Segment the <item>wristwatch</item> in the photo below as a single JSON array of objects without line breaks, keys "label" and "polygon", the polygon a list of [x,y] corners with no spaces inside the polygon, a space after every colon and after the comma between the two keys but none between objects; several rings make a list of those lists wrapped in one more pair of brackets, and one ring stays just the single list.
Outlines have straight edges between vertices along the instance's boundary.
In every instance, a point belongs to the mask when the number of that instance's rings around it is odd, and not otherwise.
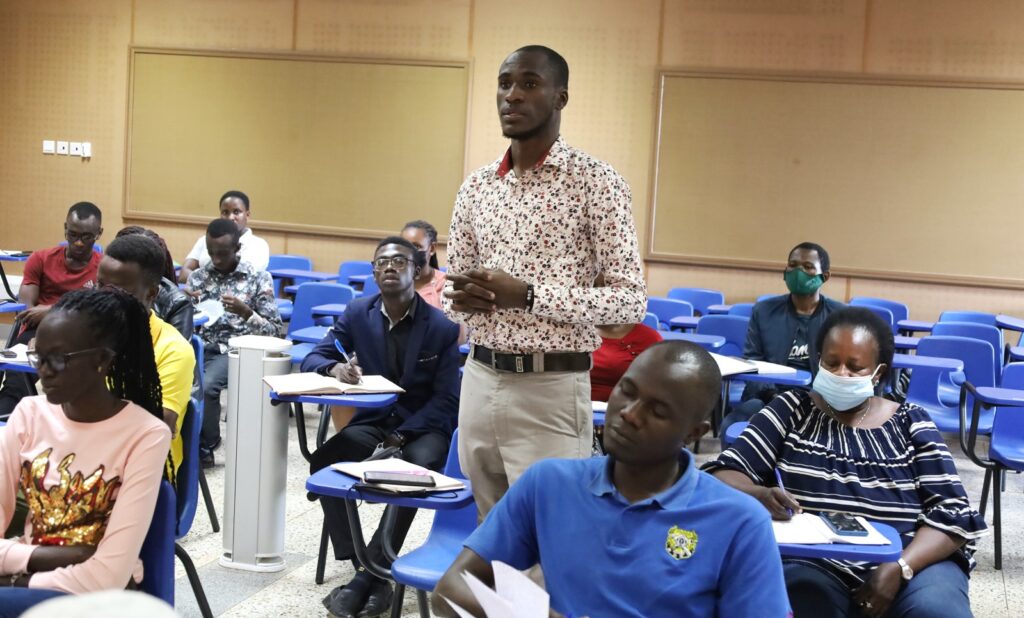
[{"label": "wristwatch", "polygon": [[914,576],[914,571],[905,560],[903,557],[900,557],[897,562],[901,569],[902,573],[901,572],[902,579],[906,581],[910,581]]},{"label": "wristwatch", "polygon": [[395,431],[390,434],[397,441],[399,448],[404,447],[407,441],[406,435],[398,431]]}]

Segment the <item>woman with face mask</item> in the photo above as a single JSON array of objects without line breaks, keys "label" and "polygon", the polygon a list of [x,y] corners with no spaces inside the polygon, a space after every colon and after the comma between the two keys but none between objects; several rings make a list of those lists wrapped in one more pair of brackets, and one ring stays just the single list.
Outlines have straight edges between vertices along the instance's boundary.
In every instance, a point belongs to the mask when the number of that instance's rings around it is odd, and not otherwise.
[{"label": "woman with face mask", "polygon": [[971,507],[945,443],[926,411],[912,404],[899,404],[878,396],[892,365],[894,346],[891,328],[867,308],[849,307],[829,315],[816,339],[821,362],[810,392],[792,391],[779,395],[751,419],[750,425],[732,447],[704,467],[722,481],[758,499],[775,519],[788,520],[793,512],[843,512],[885,522],[900,531],[904,547],[900,561],[876,564],[830,560],[784,559],[787,588],[795,616],[971,616],[966,576],[973,567],[974,541],[986,533],[983,518]]}]

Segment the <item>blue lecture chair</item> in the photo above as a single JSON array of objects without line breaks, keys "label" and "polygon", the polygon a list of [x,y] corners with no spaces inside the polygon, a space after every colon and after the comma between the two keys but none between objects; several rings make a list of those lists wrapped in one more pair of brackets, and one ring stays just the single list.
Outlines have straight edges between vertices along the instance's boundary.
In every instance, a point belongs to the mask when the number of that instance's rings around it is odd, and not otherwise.
[{"label": "blue lecture chair", "polygon": [[[421,616],[429,616],[429,605],[426,593],[433,590],[444,573],[451,565],[461,550],[466,539],[477,526],[477,510],[474,502],[462,508],[455,510],[439,510],[435,514],[432,526],[427,539],[423,545],[399,557],[392,565],[392,576],[397,584],[392,609],[392,616],[396,615],[395,610],[402,608],[405,587],[415,587]],[[458,428],[452,438],[444,474],[453,478],[466,479],[459,466],[458,451]]]},{"label": "blue lecture chair", "polygon": [[887,308],[870,304],[861,304],[860,307],[867,309],[873,312],[889,325],[892,330],[894,335],[897,333],[898,329],[896,325],[896,320],[892,311]]},{"label": "blue lecture chair", "polygon": [[[365,280],[373,278],[373,267],[371,262],[367,261],[346,261],[339,264],[337,283],[353,286],[357,282],[350,279],[353,277],[357,277],[359,281],[365,284]],[[357,295],[361,295],[361,290],[357,290]]]},{"label": "blue lecture chair", "polygon": [[720,305],[725,303],[725,295],[721,291],[699,288],[680,287],[671,289],[666,296],[670,299],[681,300],[690,303],[693,307],[694,311],[694,315],[704,316],[709,314],[708,307],[711,305]]},{"label": "blue lecture chair", "polygon": [[[286,268],[304,270],[312,270],[313,266],[312,260],[305,256],[282,254],[270,255],[268,266],[268,270]],[[288,322],[291,318],[293,307],[293,301],[281,297],[281,279],[273,278],[273,287],[276,304],[283,321]],[[297,277],[293,281],[293,285],[298,285],[310,281],[310,279]]]},{"label": "blue lecture chair", "polygon": [[[963,375],[956,375],[944,383],[942,379],[948,372],[924,368],[915,368],[908,387],[906,401],[920,406],[926,410],[941,432],[958,432],[960,427],[959,402],[961,391],[954,391],[950,385],[957,386],[967,380],[975,386],[992,387],[997,385],[998,378],[994,370],[995,364],[994,357],[996,353],[992,345],[985,341],[955,336],[928,336],[921,339],[916,352],[917,356],[957,359],[964,363]],[[978,430],[983,436],[991,433],[993,412],[982,413]]]},{"label": "blue lecture chair", "polygon": [[659,329],[668,330],[669,326],[668,322],[673,318],[683,316],[693,316],[693,305],[684,301],[658,297],[648,297],[647,311],[656,315],[659,322]]},{"label": "blue lecture chair", "polygon": [[645,325],[655,330],[658,330],[659,326],[658,316],[650,312],[646,312],[645,316],[642,322]]},{"label": "blue lecture chair", "polygon": [[287,339],[297,342],[290,350],[293,363],[299,363],[305,357],[331,328],[327,326],[316,326],[312,313],[312,307],[324,304],[349,304],[355,296],[355,291],[349,286],[331,282],[309,282],[300,285],[296,294],[292,318],[288,325]]},{"label": "blue lecture chair", "polygon": [[[199,335],[193,335],[190,340],[196,359],[196,373],[194,382],[193,395],[191,403],[195,408],[200,419],[204,415],[203,400],[203,388],[205,375],[204,360],[204,345]],[[212,529],[215,533],[220,531],[219,522],[204,471],[201,466],[198,466],[198,482],[201,489],[207,511],[210,518]],[[183,423],[183,435],[185,458],[191,457],[185,433],[185,429],[190,423]],[[198,440],[196,440],[196,457],[198,461]],[[181,468],[185,467],[185,461],[183,461]],[[201,419],[197,426],[201,428]],[[191,516],[188,523],[190,528],[191,522]],[[198,435],[198,429],[196,429],[196,435]],[[179,475],[183,474],[180,469]]]},{"label": "blue lecture chair", "polygon": [[365,282],[363,288],[360,292],[360,296],[371,296],[380,293],[379,287],[374,277],[370,276]]},{"label": "blue lecture chair", "polygon": [[953,321],[958,322],[970,322],[989,325],[996,326],[996,315],[991,313],[972,311],[943,311],[940,315],[939,322]]},{"label": "blue lecture chair", "polygon": [[729,306],[728,315],[734,315],[748,318],[752,316],[752,312],[754,303],[739,303]]},{"label": "blue lecture chair", "polygon": [[[961,419],[960,442],[963,452],[976,464],[986,469],[979,511],[984,518],[990,488],[992,493],[993,511],[993,532],[995,548],[994,567],[1001,570],[1001,557],[1002,549],[1001,494],[1004,487],[1004,474],[1007,469],[1018,472],[1024,471],[1024,408],[1024,369],[1024,363],[1010,363],[1004,368],[1002,388],[979,392],[971,382],[965,383],[963,396],[960,401],[960,415]],[[984,410],[996,405],[1000,408],[994,413],[987,457],[977,454],[976,443]],[[973,403],[969,404],[968,395],[973,398]]]},{"label": "blue lecture chair", "polygon": [[982,340],[991,344],[993,348],[997,352],[994,359],[995,363],[994,369],[998,378],[1001,374],[1003,362],[1002,352],[1004,348],[1002,331],[993,325],[971,322],[939,321],[935,324],[931,334],[937,336],[956,336]]},{"label": "blue lecture chair", "polygon": [[891,312],[895,322],[909,319],[909,309],[907,305],[899,302],[886,299],[871,297],[852,297],[848,305],[855,306],[873,306],[887,309]]},{"label": "blue lecture chair", "polygon": [[161,480],[157,501],[152,520],[140,552],[140,557],[143,563],[144,575],[139,590],[158,598],[174,607],[175,507],[175,492],[168,481]]},{"label": "blue lecture chair", "polygon": [[750,318],[732,315],[705,315],[699,321],[696,330],[696,334],[717,335],[726,338],[726,344],[715,353],[730,356],[742,356]]},{"label": "blue lecture chair", "polygon": [[202,489],[214,532],[219,532],[219,526],[200,461],[199,438],[203,420],[203,411],[194,397],[190,402],[185,421],[182,426],[182,436],[185,455],[179,468],[176,480],[176,518],[173,553],[181,562],[195,596],[203,618],[211,618],[212,614],[204,590],[194,563],[185,549],[176,541],[182,539],[190,530],[197,508],[200,489]]}]

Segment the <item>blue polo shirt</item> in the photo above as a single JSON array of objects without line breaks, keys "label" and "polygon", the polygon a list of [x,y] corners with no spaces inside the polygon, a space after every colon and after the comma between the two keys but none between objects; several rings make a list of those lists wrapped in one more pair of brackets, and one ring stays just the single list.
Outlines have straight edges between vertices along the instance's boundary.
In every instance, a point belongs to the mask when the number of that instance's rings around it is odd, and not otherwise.
[{"label": "blue polo shirt", "polygon": [[487,561],[500,560],[522,570],[540,563],[554,610],[592,618],[633,616],[638,618],[732,616],[786,617],[790,612],[780,557],[766,509],[755,500],[698,470],[690,453],[684,450],[679,461],[685,472],[673,487],[648,499],[630,505],[611,482],[612,461],[607,457],[572,460],[544,460],[529,468],[498,503],[464,545]]}]

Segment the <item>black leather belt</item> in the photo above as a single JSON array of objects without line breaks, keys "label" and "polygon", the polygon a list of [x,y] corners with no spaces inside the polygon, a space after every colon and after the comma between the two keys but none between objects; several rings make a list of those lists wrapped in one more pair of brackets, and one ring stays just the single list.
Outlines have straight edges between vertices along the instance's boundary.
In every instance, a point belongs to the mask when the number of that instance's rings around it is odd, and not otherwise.
[{"label": "black leather belt", "polygon": [[548,353],[517,354],[496,352],[484,346],[474,345],[472,355],[474,359],[499,371],[519,373],[573,371],[571,372],[590,371],[592,364],[592,358],[590,353],[574,353],[568,352]]}]

